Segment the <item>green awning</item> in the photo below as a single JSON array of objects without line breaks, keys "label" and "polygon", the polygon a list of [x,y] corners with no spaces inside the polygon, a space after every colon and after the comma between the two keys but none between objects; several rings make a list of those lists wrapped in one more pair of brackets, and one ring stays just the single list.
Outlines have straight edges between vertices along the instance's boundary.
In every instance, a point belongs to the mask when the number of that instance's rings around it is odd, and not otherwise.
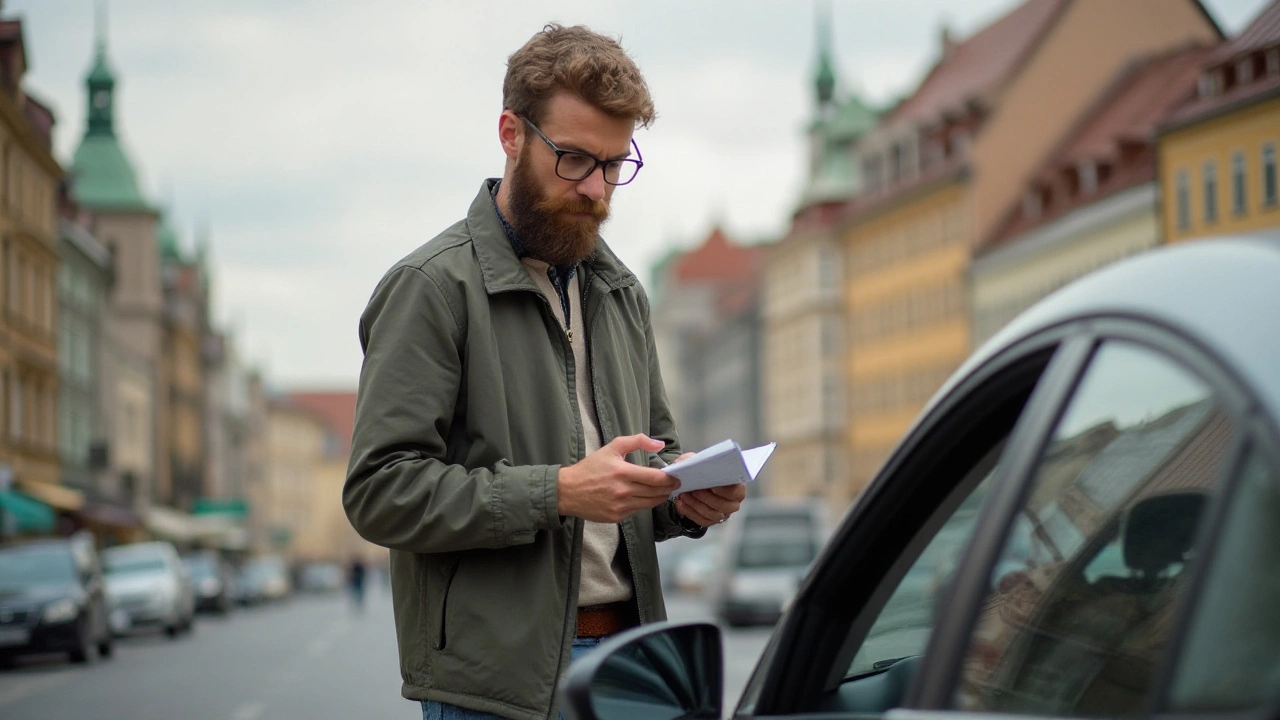
[{"label": "green awning", "polygon": [[40,533],[53,531],[56,515],[51,507],[39,501],[14,491],[0,491],[0,530],[6,532],[27,532]]},{"label": "green awning", "polygon": [[198,497],[194,502],[192,509],[192,515],[218,515],[225,516],[235,519],[245,519],[249,514],[249,507],[247,501],[243,498],[220,498]]}]

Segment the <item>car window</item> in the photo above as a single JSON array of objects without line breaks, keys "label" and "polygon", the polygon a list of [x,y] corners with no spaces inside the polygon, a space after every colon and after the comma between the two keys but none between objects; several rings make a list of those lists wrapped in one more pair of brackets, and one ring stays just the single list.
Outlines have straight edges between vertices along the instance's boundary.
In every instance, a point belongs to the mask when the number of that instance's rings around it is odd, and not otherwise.
[{"label": "car window", "polygon": [[964,661],[958,702],[964,710],[1086,717],[1135,715],[1146,711],[1157,670],[1172,633],[1177,602],[1207,499],[1220,477],[1233,434],[1230,421],[1205,383],[1167,358],[1143,347],[1118,341],[1105,344],[1094,355],[1034,471],[1027,498],[1006,541]]},{"label": "car window", "polygon": [[985,476],[952,513],[904,576],[877,617],[849,667],[846,677],[852,678],[884,670],[898,660],[923,654],[934,625],[935,610],[951,582],[962,552],[974,530],[981,505],[996,473],[994,467],[985,471]]},{"label": "car window", "polygon": [[1276,700],[1280,692],[1280,568],[1280,479],[1259,454],[1250,455],[1230,504],[1200,598],[1192,615],[1190,628],[1171,689],[1170,706],[1177,711],[1215,712],[1251,709]]}]

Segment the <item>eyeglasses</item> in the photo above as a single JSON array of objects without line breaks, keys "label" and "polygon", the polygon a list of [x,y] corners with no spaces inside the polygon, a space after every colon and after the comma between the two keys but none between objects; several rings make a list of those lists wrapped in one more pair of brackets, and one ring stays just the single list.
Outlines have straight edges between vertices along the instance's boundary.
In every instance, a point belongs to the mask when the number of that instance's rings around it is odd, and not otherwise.
[{"label": "eyeglasses", "polygon": [[630,142],[638,158],[602,160],[583,152],[560,149],[535,125],[525,117],[520,118],[540,137],[557,156],[556,175],[562,179],[575,182],[585,180],[599,167],[604,167],[603,176],[606,183],[617,186],[627,184],[634,180],[643,164],[643,160],[637,145],[633,138]]}]

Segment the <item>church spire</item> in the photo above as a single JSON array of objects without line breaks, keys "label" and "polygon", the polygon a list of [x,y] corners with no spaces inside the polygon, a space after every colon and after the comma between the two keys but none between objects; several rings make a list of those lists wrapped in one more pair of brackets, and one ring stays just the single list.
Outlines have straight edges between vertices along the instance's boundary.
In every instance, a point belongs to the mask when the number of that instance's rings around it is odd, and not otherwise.
[{"label": "church spire", "polygon": [[107,37],[105,0],[99,0],[97,6],[94,51],[94,63],[85,81],[87,93],[88,119],[86,135],[114,135],[114,91],[116,80],[107,58]]},{"label": "church spire", "polygon": [[818,50],[817,67],[814,79],[815,98],[819,107],[828,106],[834,98],[836,79],[832,47],[831,9],[829,0],[817,0],[817,34]]}]

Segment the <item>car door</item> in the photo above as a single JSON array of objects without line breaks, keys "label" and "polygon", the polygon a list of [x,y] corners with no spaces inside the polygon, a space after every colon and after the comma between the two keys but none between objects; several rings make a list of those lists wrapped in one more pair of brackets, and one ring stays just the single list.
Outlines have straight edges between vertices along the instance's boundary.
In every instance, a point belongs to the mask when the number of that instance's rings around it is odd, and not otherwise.
[{"label": "car door", "polygon": [[[957,711],[1062,717],[1137,716],[1168,708],[1203,710],[1239,706],[1239,699],[1222,688],[1240,686],[1255,700],[1273,692],[1280,625],[1273,617],[1280,591],[1274,569],[1259,577],[1215,557],[1243,555],[1258,565],[1280,548],[1280,533],[1262,532],[1280,513],[1262,500],[1275,499],[1272,427],[1249,414],[1248,395],[1208,352],[1169,332],[1133,321],[1082,323],[1060,331],[1045,348],[1030,340],[959,384],[907,438],[833,540],[759,664],[736,712],[741,717],[812,715],[840,717],[949,715]],[[1236,643],[1247,620],[1263,629],[1243,653]],[[1232,497],[1237,487],[1252,488],[1253,503]],[[1228,588],[1254,588],[1249,600]],[[1228,666],[1205,658],[1236,658]],[[1219,528],[1235,529],[1217,542]],[[1234,672],[1248,661],[1253,673]]]}]

